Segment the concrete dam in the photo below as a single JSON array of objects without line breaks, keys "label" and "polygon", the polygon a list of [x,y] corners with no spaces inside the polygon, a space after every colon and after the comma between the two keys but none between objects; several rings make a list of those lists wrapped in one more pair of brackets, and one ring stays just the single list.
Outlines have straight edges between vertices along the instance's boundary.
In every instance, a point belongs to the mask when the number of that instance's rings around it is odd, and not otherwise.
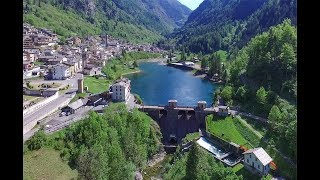
[{"label": "concrete dam", "polygon": [[206,129],[206,125],[205,118],[208,114],[212,114],[218,111],[214,107],[206,108],[207,105],[205,101],[199,101],[197,106],[193,107],[181,106],[177,106],[177,100],[169,100],[168,105],[164,106],[140,106],[139,110],[146,113],[159,124],[163,137],[163,144],[175,144],[180,143],[183,138],[189,133],[199,132],[199,129]]}]

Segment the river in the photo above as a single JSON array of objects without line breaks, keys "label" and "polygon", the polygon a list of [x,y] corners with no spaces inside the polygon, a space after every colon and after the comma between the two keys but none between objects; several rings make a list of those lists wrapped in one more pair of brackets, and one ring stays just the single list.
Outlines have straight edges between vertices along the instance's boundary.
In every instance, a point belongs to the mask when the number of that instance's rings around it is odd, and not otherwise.
[{"label": "river", "polygon": [[218,86],[218,85],[206,80],[193,76],[191,71],[189,71],[178,69],[164,65],[162,65],[156,62],[142,62],[138,64],[142,72],[134,74],[126,75],[131,81],[131,92],[139,95],[142,99],[145,105],[167,105],[168,99],[174,99],[178,101],[178,106],[196,106],[198,101],[207,101],[207,106],[211,106],[212,102],[213,93]]}]

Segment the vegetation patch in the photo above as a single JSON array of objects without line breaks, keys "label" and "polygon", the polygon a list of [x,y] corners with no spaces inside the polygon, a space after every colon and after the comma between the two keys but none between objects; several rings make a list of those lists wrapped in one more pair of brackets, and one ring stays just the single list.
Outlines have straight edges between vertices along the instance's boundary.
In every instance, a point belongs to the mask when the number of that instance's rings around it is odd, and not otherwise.
[{"label": "vegetation patch", "polygon": [[37,98],[36,96],[23,95],[23,102],[33,100]]},{"label": "vegetation patch", "polygon": [[218,116],[209,115],[206,119],[206,123],[207,131],[212,134],[221,138],[229,142],[233,142],[237,144],[247,146],[248,141],[246,140],[238,130],[234,123],[233,119],[230,117],[222,118]]},{"label": "vegetation patch", "polygon": [[88,96],[87,95],[86,93],[77,93],[74,98],[69,102],[71,103],[77,101],[78,99],[82,99]]},{"label": "vegetation patch", "polygon": [[196,133],[191,133],[187,134],[185,138],[182,139],[182,143],[187,143],[198,138],[200,138],[200,133],[198,132],[194,132]]},{"label": "vegetation patch", "polygon": [[250,144],[254,146],[254,147],[258,147],[260,143],[260,139],[262,139],[259,137],[250,129],[237,118],[234,118],[233,121],[233,123],[238,131],[246,140],[250,142]]},{"label": "vegetation patch", "polygon": [[189,152],[182,154],[178,152],[175,154],[174,159],[172,164],[169,163],[166,167],[166,173],[164,176],[164,180],[175,179],[234,179],[234,180],[238,179],[242,179],[241,177],[235,174],[231,167],[225,167],[222,163],[218,161],[209,153],[203,149],[194,142],[190,148]]},{"label": "vegetation patch", "polygon": [[137,104],[142,104],[143,102],[141,98],[138,94],[133,94],[135,98]]},{"label": "vegetation patch", "polygon": [[91,76],[85,76],[84,81],[84,86],[87,86],[90,93],[99,93],[103,92],[108,91],[109,84],[111,84],[111,81],[104,78],[98,78]]},{"label": "vegetation patch", "polygon": [[76,179],[77,177],[77,170],[72,170],[67,163],[61,159],[59,151],[52,149],[45,148],[41,148],[41,149],[33,151],[29,151],[24,154],[23,157],[23,175],[24,179],[42,180],[43,179]]},{"label": "vegetation patch", "polygon": [[152,177],[162,177],[165,172],[166,174],[165,167],[172,159],[173,158],[172,155],[168,154],[167,154],[161,162],[159,162],[153,166],[152,167],[148,167],[143,170],[143,179],[150,180],[151,180]]},{"label": "vegetation patch", "polygon": [[[127,112],[127,106],[123,103],[111,103],[105,111],[103,115],[91,112],[87,118],[82,121],[73,124],[67,128],[54,134],[49,136],[45,135],[43,131],[39,131],[29,140],[25,144],[25,154],[38,150],[45,147],[48,148],[58,150],[62,159],[68,162],[71,167],[77,169],[80,179],[133,179],[134,173],[137,169],[141,169],[145,168],[148,159],[160,151],[161,145],[160,141],[162,137],[159,127],[149,116],[135,109],[131,112]],[[58,165],[53,168],[60,168]]]}]

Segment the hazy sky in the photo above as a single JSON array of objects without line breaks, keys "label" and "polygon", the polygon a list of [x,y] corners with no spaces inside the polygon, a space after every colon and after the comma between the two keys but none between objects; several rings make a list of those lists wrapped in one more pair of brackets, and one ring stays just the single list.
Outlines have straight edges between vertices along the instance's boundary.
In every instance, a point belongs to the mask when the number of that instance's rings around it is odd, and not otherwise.
[{"label": "hazy sky", "polygon": [[204,0],[179,0],[180,2],[188,7],[192,10],[196,9],[203,1]]}]

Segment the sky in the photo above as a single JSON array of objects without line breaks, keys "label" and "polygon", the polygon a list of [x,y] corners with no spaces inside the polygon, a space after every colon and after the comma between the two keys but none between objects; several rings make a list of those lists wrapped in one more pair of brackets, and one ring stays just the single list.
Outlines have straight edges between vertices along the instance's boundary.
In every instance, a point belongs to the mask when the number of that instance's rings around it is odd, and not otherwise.
[{"label": "sky", "polygon": [[196,9],[203,1],[204,0],[179,0],[181,3],[188,7],[192,10]]}]

